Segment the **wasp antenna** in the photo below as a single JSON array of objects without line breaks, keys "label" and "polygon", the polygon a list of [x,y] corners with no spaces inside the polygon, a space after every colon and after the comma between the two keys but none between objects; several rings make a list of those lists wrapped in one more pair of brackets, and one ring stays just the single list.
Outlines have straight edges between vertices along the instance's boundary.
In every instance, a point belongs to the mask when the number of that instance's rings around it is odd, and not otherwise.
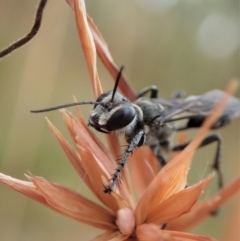
[{"label": "wasp antenna", "polygon": [[38,113],[51,111],[60,109],[64,108],[69,107],[80,105],[91,104],[101,104],[100,102],[88,101],[81,101],[83,102],[78,102],[66,104],[61,105],[53,107],[46,108],[37,110],[32,110],[29,112],[34,113]]},{"label": "wasp antenna", "polygon": [[112,96],[111,101],[112,103],[114,98],[114,97],[119,83],[123,69],[124,69],[124,65],[123,67],[122,65],[118,73],[115,83]]},{"label": "wasp antenna", "polygon": [[45,8],[46,4],[48,0],[41,0],[38,6],[37,11],[35,15],[35,18],[34,23],[29,33],[23,37],[12,44],[1,51],[0,52],[0,58],[1,58],[9,54],[15,50],[26,44],[28,42],[36,35],[40,28],[42,20],[43,12]]}]

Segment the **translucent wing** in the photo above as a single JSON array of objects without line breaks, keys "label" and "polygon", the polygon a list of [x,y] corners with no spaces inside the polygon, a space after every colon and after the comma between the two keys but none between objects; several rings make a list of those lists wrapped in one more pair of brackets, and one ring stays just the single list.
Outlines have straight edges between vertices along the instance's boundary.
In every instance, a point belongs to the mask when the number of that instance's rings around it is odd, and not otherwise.
[{"label": "translucent wing", "polygon": [[[218,90],[213,90],[199,96],[190,96],[184,99],[171,100],[172,106],[169,104],[165,112],[164,122],[169,122],[181,119],[189,119],[187,126],[188,128],[195,127],[200,127],[205,119],[210,113],[211,111],[220,100],[224,96],[225,92]],[[235,97],[231,96],[228,100],[226,105],[221,115],[212,127],[212,129],[217,128],[223,126],[231,121],[231,120],[240,116],[240,99]],[[161,100],[160,102],[165,102]]]}]

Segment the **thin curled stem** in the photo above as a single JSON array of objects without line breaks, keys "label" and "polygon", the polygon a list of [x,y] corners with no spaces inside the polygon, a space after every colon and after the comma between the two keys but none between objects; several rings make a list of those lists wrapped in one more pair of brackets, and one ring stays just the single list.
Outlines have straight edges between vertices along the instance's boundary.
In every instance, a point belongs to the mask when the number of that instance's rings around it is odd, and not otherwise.
[{"label": "thin curled stem", "polygon": [[34,23],[29,33],[27,34],[23,37],[12,44],[1,51],[0,52],[0,58],[2,58],[5,56],[6,56],[15,50],[19,48],[29,42],[38,32],[40,28],[42,20],[43,12],[45,8],[46,4],[48,0],[41,0],[38,6],[35,17]]}]

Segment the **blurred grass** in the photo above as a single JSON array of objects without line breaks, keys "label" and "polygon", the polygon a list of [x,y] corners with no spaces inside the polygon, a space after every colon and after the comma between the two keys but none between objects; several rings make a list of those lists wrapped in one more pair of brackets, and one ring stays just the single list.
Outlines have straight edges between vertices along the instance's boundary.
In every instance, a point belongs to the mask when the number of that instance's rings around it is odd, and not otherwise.
[{"label": "blurred grass", "polygon": [[[0,62],[0,101],[1,105],[0,132],[0,172],[25,180],[24,173],[29,172],[44,177],[48,180],[62,184],[85,193],[89,194],[68,162],[57,142],[49,130],[44,118],[45,114],[30,114],[29,110],[71,102],[73,94],[80,100],[92,100],[93,98],[86,66],[84,62],[75,27],[74,18],[71,10],[64,1],[58,1],[57,7],[55,1],[49,1],[44,15],[42,27],[40,31],[30,44],[18,50]],[[93,1],[87,1],[87,10],[104,37],[117,64],[126,66],[125,73],[137,91],[150,84],[159,86],[161,96],[166,97],[170,95],[177,89],[181,88],[188,94],[201,94],[213,88],[223,89],[232,77],[240,78],[239,69],[239,48],[229,56],[219,59],[209,57],[200,51],[196,42],[196,36],[201,24],[206,17],[214,13],[220,13],[237,20],[239,12],[237,1],[179,1],[172,9],[161,13],[140,7],[138,1]],[[6,241],[33,240],[87,240],[99,231],[90,228],[52,212],[4,186],[0,184],[0,240]],[[31,26],[38,1],[0,0],[0,48],[4,47],[28,32]],[[235,120],[231,125],[221,130],[224,142],[222,161],[226,183],[230,182],[239,172],[239,164],[240,124],[239,120]],[[221,240],[226,232],[229,212],[232,205],[237,202],[235,198],[226,204],[218,217],[211,217],[192,231],[196,233],[210,235]],[[193,167],[190,172],[190,183],[196,182],[207,173],[206,166],[213,160],[215,145],[197,151]],[[104,90],[111,89],[113,85],[111,78],[100,62],[99,64],[100,77],[102,81]],[[58,112],[47,113],[48,118],[68,137],[68,135]],[[216,192],[216,185],[211,185],[212,189],[205,192],[206,198]],[[92,107],[86,106],[82,107],[86,120]]]}]

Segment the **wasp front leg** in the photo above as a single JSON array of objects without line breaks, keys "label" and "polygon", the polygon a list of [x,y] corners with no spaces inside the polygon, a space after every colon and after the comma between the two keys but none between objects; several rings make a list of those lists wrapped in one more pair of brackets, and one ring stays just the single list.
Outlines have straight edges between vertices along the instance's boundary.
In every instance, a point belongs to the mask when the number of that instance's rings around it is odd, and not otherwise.
[{"label": "wasp front leg", "polygon": [[136,97],[137,99],[144,96],[148,93],[150,92],[150,98],[158,98],[158,96],[159,90],[157,86],[151,85],[153,86],[150,86],[146,87],[139,91],[139,92]]},{"label": "wasp front leg", "polygon": [[115,170],[115,171],[112,176],[110,185],[105,186],[104,192],[110,194],[114,189],[119,179],[119,176],[121,171],[124,167],[127,160],[129,156],[133,151],[135,149],[138,147],[143,145],[145,141],[146,137],[145,138],[145,133],[143,129],[141,129],[129,142],[129,144],[127,148],[124,152],[120,162]]},{"label": "wasp front leg", "polygon": [[[153,86],[150,86],[146,87],[139,91],[139,92],[136,97],[137,98],[143,97],[144,96],[148,93],[150,93],[150,98],[158,98],[159,96],[159,90],[157,86],[151,85]],[[185,92],[183,90],[179,89],[180,90],[175,91],[171,97],[171,99],[179,99],[184,97],[185,96]]]}]

